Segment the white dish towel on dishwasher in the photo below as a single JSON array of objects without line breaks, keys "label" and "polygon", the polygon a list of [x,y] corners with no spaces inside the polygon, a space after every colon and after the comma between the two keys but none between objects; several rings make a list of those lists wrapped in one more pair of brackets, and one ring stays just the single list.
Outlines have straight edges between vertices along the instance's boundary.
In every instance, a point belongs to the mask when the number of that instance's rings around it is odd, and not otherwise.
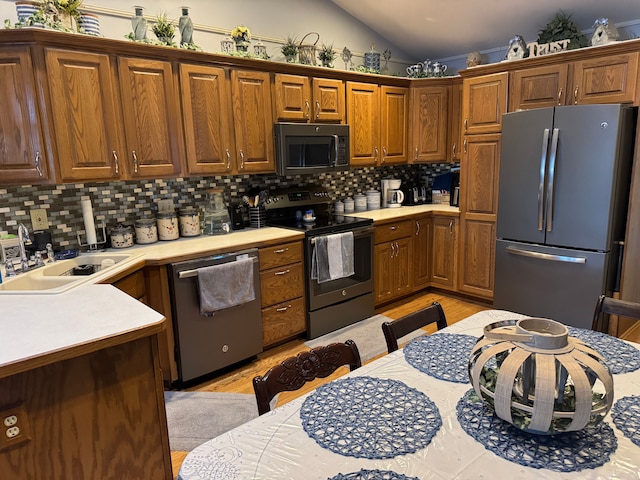
[{"label": "white dish towel on dishwasher", "polygon": [[354,266],[354,241],[353,232],[342,233],[315,237],[314,248],[312,259],[312,263],[311,278],[317,280],[318,284],[350,276],[355,273]]}]

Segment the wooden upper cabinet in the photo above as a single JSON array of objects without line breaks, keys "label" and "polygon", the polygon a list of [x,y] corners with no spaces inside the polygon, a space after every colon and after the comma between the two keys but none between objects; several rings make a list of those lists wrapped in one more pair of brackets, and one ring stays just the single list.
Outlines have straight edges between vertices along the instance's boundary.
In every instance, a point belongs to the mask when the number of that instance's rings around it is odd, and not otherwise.
[{"label": "wooden upper cabinet", "polygon": [[494,74],[471,78],[463,80],[463,126],[465,135],[470,134],[501,132],[502,115],[506,112],[507,106],[508,72],[502,72]]},{"label": "wooden upper cabinet", "polygon": [[79,181],[116,179],[124,178],[123,159],[126,155],[122,141],[121,118],[117,105],[116,85],[109,55],[48,48],[45,52],[49,100],[52,106],[50,114],[51,130],[57,148],[56,159],[62,181]]},{"label": "wooden upper cabinet", "polygon": [[380,121],[381,137],[381,157],[380,164],[391,164],[406,163],[408,159],[408,155],[407,151],[408,145],[409,100],[409,88],[386,86],[384,85],[380,87],[381,105],[381,117]]},{"label": "wooden upper cabinet", "polygon": [[347,82],[347,119],[350,129],[350,140],[351,166],[377,166],[380,159],[380,98],[378,85],[358,82]]},{"label": "wooden upper cabinet", "polygon": [[264,72],[237,70],[231,70],[233,120],[235,133],[236,157],[238,172],[242,173],[275,172],[273,125],[270,78],[269,74]]},{"label": "wooden upper cabinet", "polygon": [[496,215],[497,211],[499,173],[501,138],[500,134],[486,134],[488,135],[466,136],[466,151],[461,162],[460,211],[465,213],[469,212],[474,213]]},{"label": "wooden upper cabinet", "polygon": [[607,56],[604,57],[574,62],[574,89],[571,103],[578,104],[625,103],[634,101],[637,95],[638,63],[639,52]]},{"label": "wooden upper cabinet", "polygon": [[571,97],[571,92],[567,92],[568,70],[567,64],[559,64],[534,68],[519,70],[510,73],[509,100],[509,112],[527,109],[547,107],[565,104],[567,96]]},{"label": "wooden upper cabinet", "polygon": [[412,120],[412,140],[410,146],[410,158],[412,163],[435,162],[447,162],[448,146],[448,137],[447,132],[449,125],[449,106],[451,91],[451,87],[439,86],[437,87],[419,87],[412,89],[412,100],[411,104]]},{"label": "wooden upper cabinet", "polygon": [[274,83],[276,108],[275,115],[276,121],[345,123],[345,93],[344,82],[340,80],[317,78],[310,78],[305,76],[281,74],[276,74]]},{"label": "wooden upper cabinet", "polygon": [[235,166],[235,147],[232,128],[230,86],[225,70],[221,68],[186,64],[180,64],[180,82],[186,152],[187,173],[192,174],[214,174],[231,173]]},{"label": "wooden upper cabinet", "polygon": [[35,81],[33,76],[34,68],[28,47],[0,48],[0,105],[4,106],[0,118],[0,176],[0,184],[23,184],[46,183],[49,179],[49,170],[45,155],[45,149],[40,130],[40,120],[37,107]]},{"label": "wooden upper cabinet", "polygon": [[129,173],[132,178],[173,176],[181,173],[180,146],[182,139],[182,126],[179,114],[178,92],[173,77],[171,65],[169,62],[125,57],[119,57],[119,74],[125,130],[127,162],[129,166]]}]

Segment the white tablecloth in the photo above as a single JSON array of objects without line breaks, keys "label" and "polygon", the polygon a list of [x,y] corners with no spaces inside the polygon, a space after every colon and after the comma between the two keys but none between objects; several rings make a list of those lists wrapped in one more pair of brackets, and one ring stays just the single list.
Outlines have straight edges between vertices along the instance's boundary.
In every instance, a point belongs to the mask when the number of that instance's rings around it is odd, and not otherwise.
[{"label": "white tablecloth", "polygon": [[[424,480],[435,479],[491,479],[495,478],[526,479],[640,479],[640,447],[635,445],[614,426],[609,413],[605,421],[614,429],[618,446],[610,461],[598,468],[569,473],[526,467],[498,457],[468,435],[459,425],[456,415],[456,404],[470,388],[470,384],[454,383],[436,379],[410,366],[405,360],[401,349],[349,373],[346,377],[365,376],[398,380],[426,394],[438,407],[442,420],[442,426],[427,447],[412,453],[388,459],[366,459],[342,456],[318,445],[302,428],[299,410],[306,397],[299,398],[201,445],[187,455],[180,470],[179,478],[183,480],[226,479],[328,479],[340,473],[345,474],[363,469],[391,471]],[[483,326],[494,321],[523,317],[510,312],[490,310],[474,315],[449,327],[441,332],[481,336]],[[627,395],[640,395],[640,370],[630,373],[615,375],[615,401]]]}]

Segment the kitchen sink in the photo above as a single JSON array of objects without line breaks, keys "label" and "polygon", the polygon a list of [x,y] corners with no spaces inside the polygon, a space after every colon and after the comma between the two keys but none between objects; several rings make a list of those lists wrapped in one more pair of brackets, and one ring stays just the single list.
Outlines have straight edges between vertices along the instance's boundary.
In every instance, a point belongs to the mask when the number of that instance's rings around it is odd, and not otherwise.
[{"label": "kitchen sink", "polygon": [[16,277],[6,278],[0,286],[0,295],[5,294],[52,294],[61,293],[81,284],[90,283],[95,280],[97,276],[133,260],[143,254],[139,253],[115,253],[106,252],[102,253],[92,253],[82,254],[74,258],[57,261],[24,273],[19,273]]}]

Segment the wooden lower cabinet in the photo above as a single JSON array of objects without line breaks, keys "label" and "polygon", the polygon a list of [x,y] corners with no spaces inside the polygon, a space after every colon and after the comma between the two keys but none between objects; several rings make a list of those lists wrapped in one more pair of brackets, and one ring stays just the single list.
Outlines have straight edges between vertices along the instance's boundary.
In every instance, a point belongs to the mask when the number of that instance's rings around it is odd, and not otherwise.
[{"label": "wooden lower cabinet", "polygon": [[430,284],[434,286],[451,290],[455,289],[456,283],[456,263],[458,222],[457,218],[442,216],[437,216],[433,217],[432,234],[431,267]]},{"label": "wooden lower cabinet", "polygon": [[376,304],[384,303],[403,296],[412,292],[414,271],[413,266],[413,222],[409,219],[375,227],[375,234],[374,257],[374,296]]},{"label": "wooden lower cabinet", "polygon": [[461,229],[461,249],[459,257],[459,265],[460,275],[458,285],[458,290],[471,295],[488,299],[493,299],[495,259],[496,222],[481,215],[474,218],[474,214],[468,214],[463,217]]},{"label": "wooden lower cabinet", "polygon": [[260,271],[260,282],[263,326],[263,346],[268,347],[305,332],[306,328],[306,313],[304,291],[304,283],[303,251],[301,242],[293,242],[259,249]]},{"label": "wooden lower cabinet", "polygon": [[413,253],[414,265],[414,276],[413,287],[414,291],[420,290],[428,286],[430,282],[431,268],[431,258],[433,249],[432,246],[433,242],[432,233],[432,219],[431,214],[414,219],[414,224]]}]

